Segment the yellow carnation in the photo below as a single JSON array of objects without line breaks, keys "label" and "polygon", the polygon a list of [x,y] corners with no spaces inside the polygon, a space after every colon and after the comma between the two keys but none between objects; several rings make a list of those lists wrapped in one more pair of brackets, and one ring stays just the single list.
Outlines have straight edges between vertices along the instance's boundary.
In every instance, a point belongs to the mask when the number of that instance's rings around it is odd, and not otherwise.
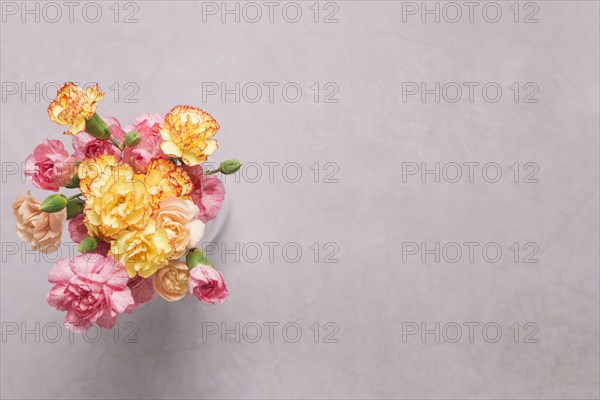
[{"label": "yellow carnation", "polygon": [[[80,189],[84,196],[88,196],[91,189],[91,185],[94,181],[96,187],[102,184],[101,179],[107,179],[115,166],[119,165],[118,161],[114,155],[103,155],[93,159],[85,159],[78,165],[77,173],[80,183]],[[133,175],[133,169],[127,165],[122,165],[126,168],[127,166]]]},{"label": "yellow carnation", "polygon": [[156,222],[150,218],[144,230],[131,230],[123,232],[112,244],[109,254],[110,255],[124,264],[130,277],[134,277],[138,275],[144,278],[151,277],[158,269],[167,265],[172,253],[172,249],[167,234],[164,230],[156,228]]},{"label": "yellow carnation", "polygon": [[93,116],[96,111],[97,102],[103,98],[103,94],[97,83],[95,86],[86,88],[85,90],[73,83],[67,83],[61,88],[60,88],[55,99],[48,107],[48,113],[51,120],[63,126],[71,125],[64,133],[70,135],[74,135],[85,130],[85,122]]},{"label": "yellow carnation", "polygon": [[217,141],[212,139],[220,127],[216,121],[212,116],[201,109],[189,106],[176,106],[167,114],[163,123],[159,128],[161,136],[164,141],[161,145],[163,152],[172,157],[181,158],[185,164],[190,166],[197,165],[206,161],[208,157],[218,149]]},{"label": "yellow carnation", "polygon": [[115,238],[128,228],[143,230],[152,211],[150,204],[150,198],[143,180],[143,175],[134,174],[130,166],[123,164],[116,165],[107,165],[88,185],[88,190],[84,193],[86,197],[85,206],[85,223],[91,235],[96,236],[108,241]]},{"label": "yellow carnation", "polygon": [[181,166],[177,166],[170,161],[165,159],[153,159],[148,166],[148,169],[145,178],[146,187],[151,197],[151,203],[153,208],[158,208],[161,200],[169,196],[180,197],[185,197],[190,195],[193,189],[193,184],[191,179],[185,170]]}]

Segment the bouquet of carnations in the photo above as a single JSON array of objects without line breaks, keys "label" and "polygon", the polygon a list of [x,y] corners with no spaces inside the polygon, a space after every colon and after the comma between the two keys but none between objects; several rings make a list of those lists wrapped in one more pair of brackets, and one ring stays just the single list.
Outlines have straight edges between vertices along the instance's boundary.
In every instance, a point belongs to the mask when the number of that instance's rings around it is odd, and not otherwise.
[{"label": "bouquet of carnations", "polygon": [[220,126],[206,111],[190,106],[176,106],[163,118],[156,114],[143,114],[125,128],[113,117],[101,117],[96,113],[97,103],[104,97],[98,85],[84,89],[68,82],[61,88],[48,108],[50,120],[69,128],[63,133],[72,137],[73,154],[69,154],[60,140],[48,139],[36,147],[25,162],[25,178],[38,188],[57,192],[62,188],[75,189],[76,193],[69,195],[55,193],[40,202],[29,195],[20,196],[13,205],[18,236],[40,252],[49,253],[59,250],[63,228],[69,219],[68,230],[81,256],[61,260],[50,270],[48,281],[54,285],[46,296],[50,305],[66,313],[65,326],[74,332],[84,332],[95,323],[104,328],[113,328],[120,313],[129,313],[159,296],[168,301],[177,301],[188,295],[209,303],[221,302],[229,295],[222,274],[214,269],[204,253],[196,247],[203,237],[206,222],[216,217],[224,197],[224,186],[214,173],[233,174],[242,166],[238,160],[227,160],[211,171],[204,171],[202,165],[219,147],[213,138]]}]

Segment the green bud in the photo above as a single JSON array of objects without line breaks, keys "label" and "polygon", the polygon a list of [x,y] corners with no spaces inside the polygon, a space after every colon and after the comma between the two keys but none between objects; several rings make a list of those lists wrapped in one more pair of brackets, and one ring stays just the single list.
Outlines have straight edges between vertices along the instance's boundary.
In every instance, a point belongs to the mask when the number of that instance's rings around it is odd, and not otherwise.
[{"label": "green bud", "polygon": [[39,210],[43,212],[49,213],[53,213],[58,212],[62,210],[66,207],[67,203],[67,197],[61,194],[52,194],[45,199],[41,204]]},{"label": "green bud", "polygon": [[236,172],[241,168],[242,164],[239,160],[231,159],[233,160],[229,160],[223,161],[220,165],[220,172],[226,175],[232,174]]},{"label": "green bud", "polygon": [[187,253],[186,260],[187,266],[191,269],[199,265],[204,265],[211,266],[211,263],[204,252],[197,248],[194,248]]},{"label": "green bud", "polygon": [[74,217],[82,212],[84,207],[84,203],[81,199],[73,198],[68,200],[66,207],[67,215],[67,219],[70,219]]},{"label": "green bud", "polygon": [[86,132],[91,135],[101,140],[106,140],[111,137],[111,133],[108,124],[95,112],[92,117],[88,121],[87,119],[85,124],[86,128]]},{"label": "green bud", "polygon": [[86,252],[91,252],[97,249],[98,243],[96,239],[88,236],[88,237],[84,238],[77,248],[78,251],[83,253]]},{"label": "green bud", "polygon": [[140,134],[137,131],[133,130],[126,134],[124,138],[124,142],[127,146],[132,147],[136,146],[137,145],[141,142],[142,138]]}]

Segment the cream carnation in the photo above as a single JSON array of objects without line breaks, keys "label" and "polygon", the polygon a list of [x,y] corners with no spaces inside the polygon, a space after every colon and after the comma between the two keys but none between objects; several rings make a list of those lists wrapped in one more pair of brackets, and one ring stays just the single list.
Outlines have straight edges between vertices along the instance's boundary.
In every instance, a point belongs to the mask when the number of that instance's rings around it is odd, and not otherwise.
[{"label": "cream carnation", "polygon": [[188,249],[192,248],[200,241],[204,234],[204,225],[197,217],[199,213],[198,207],[190,200],[184,200],[180,198],[171,196],[162,200],[158,209],[154,216],[157,223],[157,228],[164,230],[167,234],[170,243],[174,251],[173,258],[179,258],[185,255]]},{"label": "cream carnation", "polygon": [[33,249],[45,253],[52,253],[57,251],[60,245],[62,231],[66,221],[66,208],[56,213],[46,213],[39,210],[41,204],[37,199],[33,199],[29,193],[25,196],[19,196],[12,206],[15,219],[17,223],[17,233],[20,239],[33,245]]}]

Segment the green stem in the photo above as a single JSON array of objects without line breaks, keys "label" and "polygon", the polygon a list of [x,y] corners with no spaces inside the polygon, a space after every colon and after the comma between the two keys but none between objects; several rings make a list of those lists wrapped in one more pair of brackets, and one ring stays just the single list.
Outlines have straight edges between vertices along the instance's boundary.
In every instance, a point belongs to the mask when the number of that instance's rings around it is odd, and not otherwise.
[{"label": "green stem", "polygon": [[203,174],[207,175],[210,175],[220,172],[220,169],[216,169],[218,170],[207,171]]},{"label": "green stem", "polygon": [[109,138],[114,145],[120,150],[122,151],[124,148],[124,144],[113,136],[112,136]]},{"label": "green stem", "polygon": [[68,197],[68,200],[74,199],[79,197],[83,195],[82,194],[81,192],[78,193],[72,196]]}]

